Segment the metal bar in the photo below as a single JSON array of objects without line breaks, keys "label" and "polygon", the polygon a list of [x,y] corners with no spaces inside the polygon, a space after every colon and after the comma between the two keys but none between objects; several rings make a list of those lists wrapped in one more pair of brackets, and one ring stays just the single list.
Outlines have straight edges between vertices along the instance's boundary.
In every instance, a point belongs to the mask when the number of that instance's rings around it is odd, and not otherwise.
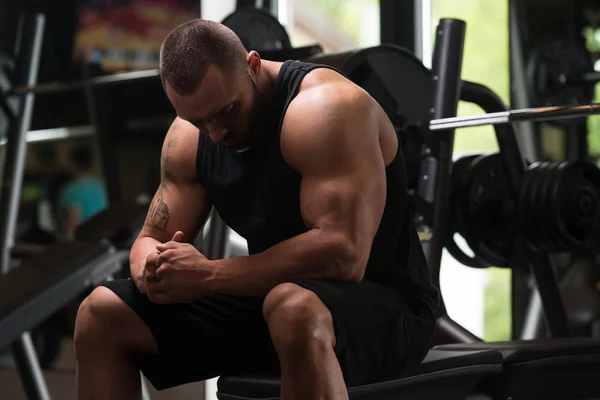
[{"label": "metal bar", "polygon": [[47,94],[65,92],[77,90],[82,90],[87,86],[102,86],[147,79],[159,77],[159,69],[154,69],[150,70],[146,70],[114,74],[86,79],[74,82],[52,82],[40,84],[28,84],[15,86],[9,94],[25,94],[29,93],[40,94]]},{"label": "metal bar", "polygon": [[[96,131],[94,126],[84,126],[66,127],[36,130],[27,132],[26,139],[27,143],[48,142],[94,135],[95,131]],[[0,146],[6,145],[8,141],[7,137],[0,140]]]},{"label": "metal bar", "polygon": [[433,344],[436,345],[454,343],[475,343],[484,341],[453,320],[447,315],[443,315],[436,320],[436,330]]},{"label": "metal bar", "polygon": [[[531,99],[529,76],[527,69],[524,46],[528,42],[527,35],[528,27],[524,20],[525,15],[523,2],[520,0],[509,0],[509,43],[510,65],[510,103],[513,108],[525,108],[533,106]],[[541,152],[540,134],[537,126],[531,122],[524,122],[518,126],[519,134],[517,138],[521,149],[521,154],[527,159],[532,160],[536,160],[540,159]]]},{"label": "metal bar", "polygon": [[485,125],[504,124],[525,121],[539,121],[565,119],[584,117],[597,114],[600,114],[600,103],[594,103],[583,105],[574,105],[532,108],[512,110],[501,112],[470,116],[435,119],[430,122],[430,130],[434,131],[438,131],[450,129],[472,127]]},{"label": "metal bar", "polygon": [[[0,237],[0,244],[2,252],[0,260],[0,269],[4,275],[10,270],[10,250],[13,243],[19,207],[25,160],[26,146],[26,135],[30,127],[34,105],[34,93],[29,93],[21,98],[20,114],[18,120],[10,123],[7,135],[8,139],[4,171],[2,180],[3,184],[0,190],[0,218],[1,222]],[[22,82],[32,86],[37,80],[38,71],[42,47],[45,19],[43,15],[38,14],[29,17],[24,26],[23,38],[24,42],[21,49],[16,71],[17,82]]]},{"label": "metal bar", "polygon": [[[0,242],[2,253],[0,259],[0,268],[3,274],[8,273],[10,266],[10,252],[13,244],[19,207],[25,160],[25,155],[27,144],[26,135],[30,128],[35,98],[34,93],[27,93],[19,99],[19,104],[17,119],[10,122],[8,132],[8,145],[6,151],[5,167],[2,178],[3,185],[0,189],[0,217],[2,221],[0,232]],[[34,85],[37,81],[40,62],[45,24],[45,16],[41,14],[23,15],[19,27],[16,72],[15,76],[17,84]],[[39,363],[33,343],[28,332],[23,332],[18,340],[11,345],[11,351],[15,360],[21,381],[27,396],[29,400],[49,400],[50,396]]]},{"label": "metal bar", "polygon": [[[412,52],[416,51],[415,13],[418,8],[418,4],[421,0],[398,1],[396,0],[380,0],[380,42],[400,45]],[[426,43],[427,47],[431,43]]]},{"label": "metal bar", "polygon": [[546,322],[552,337],[570,337],[571,333],[566,311],[554,269],[552,265],[552,260],[547,254],[539,252],[532,252],[530,255],[531,269],[538,289],[544,312]]},{"label": "metal bar", "polygon": [[11,346],[12,353],[20,379],[28,400],[50,400],[50,396],[38,361],[36,351],[29,332],[24,332],[18,341]]},{"label": "metal bar", "polygon": [[[449,205],[450,176],[454,138],[454,131],[450,129],[439,134],[436,147],[429,149],[429,156],[422,162],[425,167],[420,173],[418,192],[419,197],[427,201],[426,207],[432,208],[432,219],[424,224],[417,223],[420,236],[429,238],[421,242],[431,274],[433,284],[440,289],[440,272],[442,252],[448,229],[447,222],[448,209]],[[432,119],[443,118],[456,115],[461,89],[461,75],[466,25],[464,21],[453,19],[442,19],[436,29],[436,39],[432,64],[433,90],[433,107],[431,111]],[[445,306],[442,300],[437,312],[439,317],[446,313]],[[428,199],[433,199],[432,205]]]},{"label": "metal bar", "polygon": [[542,328],[543,312],[541,299],[537,288],[534,288],[531,292],[530,299],[522,326],[522,331],[519,338],[521,340],[532,340],[540,337]]}]

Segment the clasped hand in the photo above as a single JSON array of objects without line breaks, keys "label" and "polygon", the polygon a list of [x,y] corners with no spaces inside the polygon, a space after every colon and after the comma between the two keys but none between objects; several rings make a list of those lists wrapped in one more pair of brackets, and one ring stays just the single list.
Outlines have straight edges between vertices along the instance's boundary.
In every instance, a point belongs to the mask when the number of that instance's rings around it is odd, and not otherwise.
[{"label": "clasped hand", "polygon": [[207,259],[192,245],[183,241],[184,233],[177,231],[170,242],[157,245],[156,250],[147,256],[143,276],[143,280],[145,284],[146,293],[151,301],[158,304],[189,303],[211,294],[210,288],[214,273],[214,268]]}]

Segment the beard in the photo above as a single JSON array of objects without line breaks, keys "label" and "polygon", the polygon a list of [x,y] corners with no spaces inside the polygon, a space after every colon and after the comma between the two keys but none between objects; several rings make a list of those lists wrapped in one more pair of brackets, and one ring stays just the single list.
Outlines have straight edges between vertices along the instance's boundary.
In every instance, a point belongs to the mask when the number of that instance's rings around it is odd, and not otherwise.
[{"label": "beard", "polygon": [[235,146],[233,147],[237,150],[241,150],[245,148],[251,147],[256,144],[261,137],[265,128],[264,119],[264,96],[259,90],[254,80],[249,77],[252,88],[252,106],[250,112],[246,129],[235,131],[230,131],[228,135],[234,138]]}]

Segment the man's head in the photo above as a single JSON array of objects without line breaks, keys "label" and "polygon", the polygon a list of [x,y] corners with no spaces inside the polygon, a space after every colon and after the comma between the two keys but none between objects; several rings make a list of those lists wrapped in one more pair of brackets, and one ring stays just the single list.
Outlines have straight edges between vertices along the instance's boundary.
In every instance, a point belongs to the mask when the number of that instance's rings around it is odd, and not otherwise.
[{"label": "man's head", "polygon": [[201,132],[208,134],[213,141],[240,150],[251,146],[258,132],[258,123],[264,108],[264,101],[255,81],[262,66],[259,54],[253,51],[248,53],[235,33],[223,25],[209,20],[196,19],[178,26],[166,38],[161,46],[160,63],[160,73],[164,88],[179,117],[190,122],[199,128]]}]

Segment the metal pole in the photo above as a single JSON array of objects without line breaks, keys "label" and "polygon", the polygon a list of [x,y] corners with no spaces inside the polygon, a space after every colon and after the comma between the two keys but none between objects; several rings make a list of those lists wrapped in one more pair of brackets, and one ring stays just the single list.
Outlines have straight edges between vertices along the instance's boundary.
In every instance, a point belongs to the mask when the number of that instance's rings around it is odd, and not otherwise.
[{"label": "metal pole", "polygon": [[[2,255],[0,263],[2,273],[6,274],[9,270],[10,249],[13,243],[18,214],[27,143],[26,136],[30,128],[34,104],[35,95],[31,92],[21,97],[20,113],[18,121],[10,124],[6,152],[5,166],[0,194],[0,220],[4,222],[0,224],[0,246],[2,246]],[[39,14],[28,17],[24,25],[23,42],[17,67],[17,81],[32,85],[36,84],[42,46],[45,20],[44,15]]]},{"label": "metal pole", "polygon": [[[1,266],[3,274],[8,274],[11,249],[13,245],[19,207],[27,141],[26,136],[31,123],[35,97],[35,93],[28,93],[21,96],[19,109],[18,120],[11,122],[8,133],[5,166],[0,194],[0,217],[3,222],[0,231],[0,244],[2,248]],[[20,25],[18,52],[16,71],[16,80],[17,84],[36,85],[44,34],[45,17],[41,14],[23,16]],[[12,344],[11,349],[19,374],[23,386],[29,400],[49,400],[50,396],[38,361],[36,352],[29,333],[25,331],[19,339]]]},{"label": "metal pole", "polygon": [[552,337],[567,337],[571,336],[571,332],[565,306],[562,297],[552,262],[552,258],[547,254],[539,252],[531,252],[529,256],[531,268],[543,307],[545,319]]},{"label": "metal pole", "polygon": [[530,300],[527,309],[522,326],[522,330],[519,339],[522,340],[530,340],[539,338],[542,325],[543,313],[542,303],[537,288],[534,288],[531,292]]},{"label": "metal pole", "polygon": [[[420,236],[425,238],[422,242],[423,249],[431,272],[433,282],[436,287],[440,288],[440,268],[442,252],[447,228],[448,203],[451,175],[452,154],[454,139],[454,132],[451,128],[435,136],[439,144],[435,149],[428,149],[431,155],[425,159],[418,188],[419,197],[429,204],[433,209],[432,221],[425,221],[433,225],[427,228],[423,223],[418,222]],[[462,62],[466,25],[464,21],[452,19],[442,19],[436,30],[436,40],[432,65],[432,74],[434,85],[434,103],[431,112],[432,120],[455,116],[460,96]],[[442,302],[438,311],[438,316],[445,315],[445,307]]]},{"label": "metal pole", "polygon": [[50,396],[39,364],[36,351],[29,332],[24,332],[18,341],[12,344],[11,348],[13,357],[17,368],[19,372],[20,379],[28,400],[50,400]]},{"label": "metal pole", "polygon": [[430,130],[435,131],[443,131],[448,129],[472,127],[486,125],[507,124],[524,121],[542,121],[586,117],[591,115],[600,114],[600,103],[591,103],[593,104],[562,106],[544,107],[512,110],[471,116],[447,118],[435,119],[430,122]]}]

